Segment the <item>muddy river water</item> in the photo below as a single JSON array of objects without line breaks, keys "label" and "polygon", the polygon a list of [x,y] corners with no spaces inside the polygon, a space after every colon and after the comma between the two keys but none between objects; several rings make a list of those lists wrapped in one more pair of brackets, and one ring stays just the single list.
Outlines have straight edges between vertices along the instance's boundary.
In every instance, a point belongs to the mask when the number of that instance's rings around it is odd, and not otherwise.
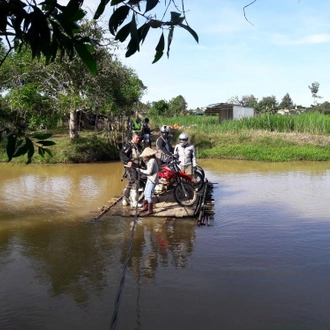
[{"label": "muddy river water", "polygon": [[[51,166],[0,164],[0,329],[110,329],[112,324],[117,329],[178,329],[182,330],[195,329],[291,329],[330,329],[330,201],[330,162],[266,163],[238,161],[205,160],[198,163],[205,169],[209,181],[214,183],[215,215],[209,226],[196,226],[196,219],[139,218],[135,228],[130,258],[127,262],[127,250],[132,238],[132,219],[106,216],[95,222],[89,222],[111,197],[121,194],[125,182],[121,181],[122,167],[119,162],[98,164],[62,165]],[[115,314],[118,322],[112,322]]]}]

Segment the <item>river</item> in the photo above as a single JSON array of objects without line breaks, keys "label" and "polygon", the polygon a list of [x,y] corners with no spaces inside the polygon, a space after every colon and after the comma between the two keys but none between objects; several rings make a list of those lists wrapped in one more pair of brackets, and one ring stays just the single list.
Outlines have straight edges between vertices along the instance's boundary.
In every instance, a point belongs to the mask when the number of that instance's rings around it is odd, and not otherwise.
[{"label": "river", "polygon": [[[271,163],[216,160],[204,160],[199,162],[206,172],[206,176],[214,185],[215,215],[209,226],[196,226],[196,219],[139,218],[135,227],[131,254],[126,266],[127,252],[132,236],[132,219],[104,216],[96,221],[90,221],[111,198],[121,194],[125,182],[120,180],[123,167],[119,162],[71,165],[28,165],[0,164],[0,329],[110,329],[111,324],[117,329],[181,329],[263,329],[330,329],[329,298],[330,244],[330,162]],[[112,322],[115,315],[118,322]]]}]

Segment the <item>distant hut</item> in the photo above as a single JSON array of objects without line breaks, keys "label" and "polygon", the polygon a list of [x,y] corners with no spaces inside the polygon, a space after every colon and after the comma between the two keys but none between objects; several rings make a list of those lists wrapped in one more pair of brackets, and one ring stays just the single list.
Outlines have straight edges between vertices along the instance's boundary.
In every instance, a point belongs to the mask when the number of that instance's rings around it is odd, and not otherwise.
[{"label": "distant hut", "polygon": [[253,117],[254,115],[254,108],[250,107],[246,107],[232,104],[224,103],[219,103],[215,104],[212,104],[206,107],[204,111],[204,115],[218,115],[219,117],[219,121],[220,123],[226,120],[235,119],[239,119],[247,117]]}]

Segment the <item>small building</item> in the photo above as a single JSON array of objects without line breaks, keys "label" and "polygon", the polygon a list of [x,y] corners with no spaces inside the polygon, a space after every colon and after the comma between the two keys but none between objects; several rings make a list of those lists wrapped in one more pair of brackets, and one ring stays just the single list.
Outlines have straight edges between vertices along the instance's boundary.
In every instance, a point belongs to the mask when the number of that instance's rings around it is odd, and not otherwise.
[{"label": "small building", "polygon": [[246,107],[238,105],[231,104],[225,103],[218,103],[216,104],[212,104],[206,107],[204,111],[204,115],[218,115],[219,117],[219,121],[220,123],[226,120],[235,119],[239,119],[249,117],[253,117],[254,115],[254,108],[252,107]]}]

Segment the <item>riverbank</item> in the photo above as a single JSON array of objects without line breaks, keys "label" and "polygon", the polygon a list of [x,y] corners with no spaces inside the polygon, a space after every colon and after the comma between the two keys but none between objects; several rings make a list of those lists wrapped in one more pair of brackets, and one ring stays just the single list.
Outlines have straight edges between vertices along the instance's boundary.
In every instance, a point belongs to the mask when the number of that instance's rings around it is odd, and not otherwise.
[{"label": "riverbank", "polygon": [[330,137],[323,135],[315,135],[303,133],[284,133],[254,130],[235,133],[211,133],[195,137],[198,156],[200,158],[211,158],[234,159],[260,161],[270,161],[274,162],[279,161],[298,161],[302,160],[315,161],[330,161]]},{"label": "riverbank", "polygon": [[[191,142],[195,145],[198,158],[228,159],[262,161],[280,162],[305,160],[310,161],[330,161],[330,136],[301,133],[284,133],[255,130],[247,130],[239,132],[220,133],[220,132],[207,133],[188,128],[184,130],[190,135]],[[80,138],[72,143],[66,134],[58,135],[54,135],[51,139],[57,144],[49,148],[52,152],[52,156],[45,154],[43,158],[36,152],[33,158],[33,163],[38,164],[79,163],[85,163],[118,160],[118,144],[115,145],[114,140],[100,134],[82,132]],[[0,148],[0,161],[7,162],[7,157],[4,141]],[[25,163],[27,159],[24,157],[13,158],[12,163]],[[177,141],[177,137],[181,132],[181,130],[173,130],[173,142]],[[156,133],[153,138],[153,146],[158,135]]]}]

